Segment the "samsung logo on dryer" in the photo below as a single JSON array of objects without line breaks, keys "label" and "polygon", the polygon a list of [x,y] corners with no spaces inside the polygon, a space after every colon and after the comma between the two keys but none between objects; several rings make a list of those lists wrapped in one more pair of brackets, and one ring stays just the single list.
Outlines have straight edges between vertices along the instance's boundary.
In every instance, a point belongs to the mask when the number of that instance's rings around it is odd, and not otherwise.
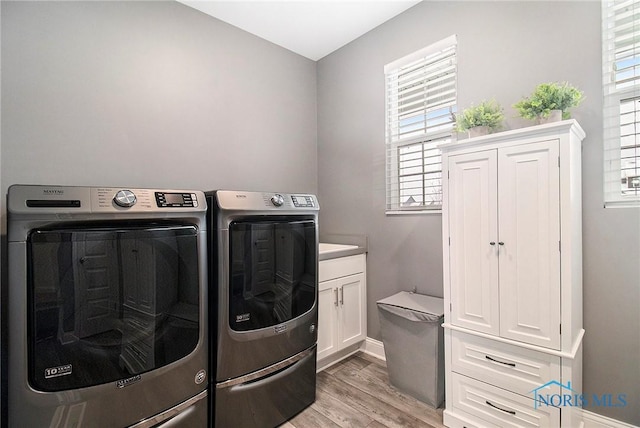
[{"label": "samsung logo on dryer", "polygon": [[64,194],[64,190],[60,189],[44,189],[43,192],[43,194],[48,195],[62,195]]}]

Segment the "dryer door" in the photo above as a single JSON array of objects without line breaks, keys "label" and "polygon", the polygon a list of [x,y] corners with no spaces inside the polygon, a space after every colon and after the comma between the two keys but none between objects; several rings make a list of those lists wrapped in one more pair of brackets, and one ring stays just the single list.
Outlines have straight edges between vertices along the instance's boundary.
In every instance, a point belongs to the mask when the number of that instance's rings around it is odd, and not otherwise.
[{"label": "dryer door", "polygon": [[232,330],[240,332],[256,330],[281,324],[298,317],[312,309],[316,300],[317,268],[315,221],[309,220],[284,219],[268,221],[244,221],[232,222],[229,227],[230,243],[229,290],[229,325]]}]

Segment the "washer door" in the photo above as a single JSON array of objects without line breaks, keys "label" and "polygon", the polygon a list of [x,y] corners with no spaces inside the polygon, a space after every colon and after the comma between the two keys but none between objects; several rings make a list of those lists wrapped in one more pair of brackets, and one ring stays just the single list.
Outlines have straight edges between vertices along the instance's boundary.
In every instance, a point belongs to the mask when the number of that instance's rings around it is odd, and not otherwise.
[{"label": "washer door", "polygon": [[191,353],[197,347],[199,336],[199,284],[196,227],[179,225],[123,227],[107,225],[99,227],[35,230],[28,236],[28,360],[29,382],[34,389],[41,391],[57,391],[80,388],[128,378],[169,364]]}]

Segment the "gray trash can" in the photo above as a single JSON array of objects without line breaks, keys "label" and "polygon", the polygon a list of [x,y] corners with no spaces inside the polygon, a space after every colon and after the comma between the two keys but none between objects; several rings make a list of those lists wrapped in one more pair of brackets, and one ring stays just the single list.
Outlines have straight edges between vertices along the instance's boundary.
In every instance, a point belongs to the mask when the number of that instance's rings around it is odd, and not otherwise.
[{"label": "gray trash can", "polygon": [[390,381],[395,388],[437,408],[442,404],[444,399],[444,350],[443,335],[444,299],[408,292],[401,292],[377,302],[382,336]]}]

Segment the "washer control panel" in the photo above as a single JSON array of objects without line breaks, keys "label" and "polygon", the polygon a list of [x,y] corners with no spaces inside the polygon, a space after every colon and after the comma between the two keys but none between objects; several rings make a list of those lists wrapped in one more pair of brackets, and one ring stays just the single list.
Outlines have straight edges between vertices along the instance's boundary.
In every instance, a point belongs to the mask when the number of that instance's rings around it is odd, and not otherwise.
[{"label": "washer control panel", "polygon": [[173,207],[186,207],[193,208],[198,207],[198,201],[196,193],[165,192],[155,192],[155,196],[156,202],[158,207],[162,208]]},{"label": "washer control panel", "polygon": [[90,188],[91,198],[91,206],[93,211],[108,212],[115,210],[119,212],[128,211],[145,211],[153,208],[148,189],[128,188],[112,188],[102,187],[100,188]]},{"label": "washer control panel", "polygon": [[55,215],[59,219],[82,213],[118,213],[173,212],[201,212],[206,211],[207,206],[204,192],[197,190],[171,189],[153,189],[118,187],[51,186],[35,185],[12,185],[8,194],[9,209],[14,213],[34,213]]},{"label": "washer control panel", "polygon": [[137,198],[133,192],[129,190],[119,190],[113,198],[114,203],[119,206],[127,208],[133,206],[137,202]]}]

